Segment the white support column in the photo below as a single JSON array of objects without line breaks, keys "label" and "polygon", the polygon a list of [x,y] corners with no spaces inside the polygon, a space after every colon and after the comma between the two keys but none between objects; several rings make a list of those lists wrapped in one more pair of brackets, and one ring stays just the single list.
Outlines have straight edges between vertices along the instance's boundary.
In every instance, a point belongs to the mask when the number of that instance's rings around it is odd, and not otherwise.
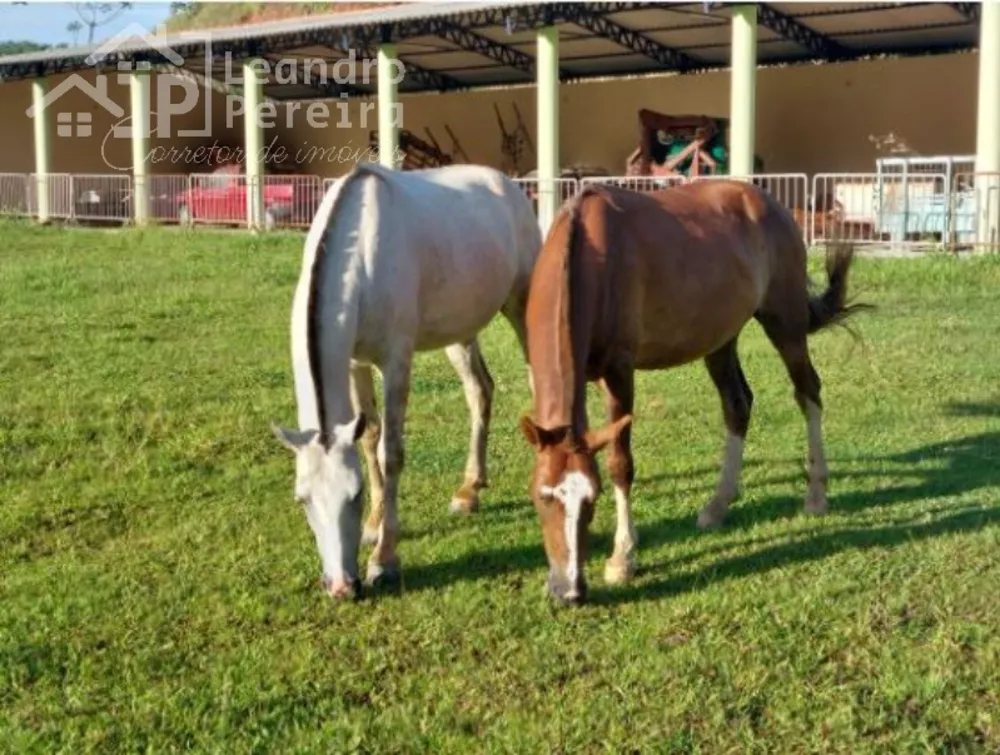
[{"label": "white support column", "polygon": [[732,175],[750,175],[754,172],[755,117],[755,85],[757,62],[757,5],[742,5],[733,7],[731,53],[731,89],[729,133],[730,171]]},{"label": "white support column", "polygon": [[34,146],[36,182],[35,186],[37,217],[38,221],[44,223],[50,219],[50,212],[49,175],[51,171],[51,160],[49,111],[43,101],[47,91],[47,80],[43,78],[37,78],[32,81]]},{"label": "white support column", "polygon": [[149,217],[149,187],[147,177],[147,165],[149,153],[150,118],[150,72],[148,68],[133,70],[130,75],[131,127],[131,138],[133,173],[133,220],[137,226],[147,225]]},{"label": "white support column", "polygon": [[245,169],[246,174],[247,220],[248,228],[259,229],[264,226],[263,188],[264,167],[263,140],[263,129],[260,113],[260,108],[263,97],[263,73],[266,68],[260,60],[252,59],[245,62],[243,66],[244,126],[244,145],[246,153]]},{"label": "white support column", "polygon": [[560,204],[559,188],[556,180],[560,173],[559,138],[559,36],[557,27],[550,26],[539,29],[536,39],[537,139],[538,214],[541,231],[546,234]]},{"label": "white support column", "polygon": [[398,103],[398,89],[395,70],[396,44],[386,43],[379,46],[377,53],[377,96],[379,161],[381,165],[391,168],[397,168],[398,128],[394,118]]},{"label": "white support column", "polygon": [[996,247],[1000,240],[997,229],[1000,224],[1000,3],[987,1],[981,4],[978,87],[976,164],[975,171],[981,174],[995,174],[977,176],[975,183],[978,208],[977,227],[977,243]]}]

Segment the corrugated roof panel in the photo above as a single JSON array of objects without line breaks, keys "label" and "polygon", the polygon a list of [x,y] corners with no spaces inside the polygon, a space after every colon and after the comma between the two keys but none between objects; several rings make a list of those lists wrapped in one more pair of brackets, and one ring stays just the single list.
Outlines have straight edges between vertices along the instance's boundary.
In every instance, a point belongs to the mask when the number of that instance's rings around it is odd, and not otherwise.
[{"label": "corrugated roof panel", "polygon": [[640,54],[624,52],[618,55],[581,59],[566,63],[566,69],[575,75],[599,75],[603,73],[636,72],[644,72],[663,71],[663,66],[655,61]]},{"label": "corrugated roof panel", "polygon": [[917,45],[924,46],[928,48],[939,47],[949,47],[960,44],[973,42],[967,29],[960,28],[934,29],[915,28],[911,29],[868,33],[851,37],[847,40],[853,48],[874,49],[882,51],[908,48]]},{"label": "corrugated roof panel", "polygon": [[500,63],[480,54],[461,50],[436,53],[430,53],[411,57],[413,63],[423,68],[445,73],[453,69],[458,69],[470,67],[491,66],[503,67]]},{"label": "corrugated roof panel", "polygon": [[629,49],[614,41],[600,37],[590,37],[560,44],[560,62],[567,61],[576,57],[618,53]]},{"label": "corrugated roof panel", "polygon": [[646,36],[668,47],[679,49],[689,49],[720,44],[728,45],[731,40],[731,33],[729,27],[706,27],[694,29],[689,31],[671,30],[645,32]]},{"label": "corrugated roof panel", "polygon": [[859,10],[853,13],[804,18],[802,22],[817,32],[833,36],[845,32],[865,31],[924,26],[934,24],[962,24],[968,22],[949,8],[933,7],[914,4],[903,8],[879,9],[865,11]]},{"label": "corrugated roof panel", "polygon": [[[213,52],[230,52],[237,65],[243,55],[260,54],[279,56],[331,57],[336,53],[330,47],[360,32],[365,40],[383,23],[390,26],[402,60],[479,86],[468,77],[498,82],[531,80],[531,76],[516,67],[504,67],[489,56],[473,51],[461,51],[457,42],[477,35],[517,50],[533,62],[535,55],[536,32],[519,25],[509,34],[503,24],[484,26],[517,10],[532,24],[541,23],[537,2],[497,2],[423,3],[277,21],[249,26],[210,30]],[[772,6],[858,54],[891,50],[904,54],[945,47],[973,48],[979,35],[976,26],[947,3],[785,3]],[[689,53],[709,66],[727,66],[731,41],[728,13],[724,8],[705,12],[703,3],[674,3],[661,5],[633,4],[632,9],[613,12],[607,18],[624,27],[639,32],[669,48]],[[562,67],[572,76],[582,71],[613,74],[645,65],[661,71],[662,65],[572,23],[560,24]],[[98,47],[90,46],[0,57],[0,74],[23,79],[38,74],[90,69],[83,59]],[[759,60],[809,57],[805,48],[761,26],[758,35]],[[194,71],[201,65],[205,33],[171,35],[166,41],[191,57],[184,66]],[[457,24],[485,24],[444,39],[425,34],[430,25],[418,22],[433,18]],[[149,49],[143,40],[132,40],[117,49],[126,54]],[[614,8],[616,4],[585,3],[589,12],[598,14]],[[420,79],[409,78],[402,87],[416,86]],[[557,17],[564,6],[552,4]]]},{"label": "corrugated roof panel", "polygon": [[814,16],[840,14],[850,14],[862,10],[881,7],[890,8],[898,6],[900,3],[887,2],[883,3],[874,2],[870,3],[858,2],[813,2],[778,3],[770,3],[770,6],[784,14],[803,19]]},{"label": "corrugated roof panel", "polygon": [[469,70],[456,74],[462,81],[470,86],[488,86],[502,84],[527,83],[534,83],[534,78],[527,73],[504,67],[496,66]]},{"label": "corrugated roof panel", "polygon": [[[763,64],[770,60],[785,60],[799,58],[805,59],[811,57],[808,50],[794,41],[778,38],[765,43],[759,43],[758,48],[758,57]],[[728,47],[725,54],[729,54]]]},{"label": "corrugated roof panel", "polygon": [[664,4],[657,7],[626,11],[609,14],[608,18],[622,25],[636,30],[654,28],[679,28],[718,25],[729,27],[729,18],[716,12],[710,13],[704,12],[697,6],[681,9]]}]

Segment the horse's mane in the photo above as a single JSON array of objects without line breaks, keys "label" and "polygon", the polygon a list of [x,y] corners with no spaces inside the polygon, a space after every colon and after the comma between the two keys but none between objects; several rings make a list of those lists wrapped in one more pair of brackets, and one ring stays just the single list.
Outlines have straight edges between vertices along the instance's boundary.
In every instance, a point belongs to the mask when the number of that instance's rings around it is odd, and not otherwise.
[{"label": "horse's mane", "polygon": [[573,273],[579,226],[580,214],[584,200],[589,196],[600,195],[614,204],[612,199],[603,187],[593,186],[586,186],[571,201],[566,204],[560,214],[566,216],[568,225],[563,256],[562,278],[558,294],[559,300],[558,323],[556,341],[556,357],[557,367],[563,378],[563,391],[570,396],[569,403],[570,443],[577,443],[582,439],[574,437],[573,424],[576,383],[577,356],[573,341],[572,310]]},{"label": "horse's mane", "polygon": [[[329,441],[324,398],[321,357],[320,359],[318,333],[320,324],[317,305],[319,285],[318,281],[322,280],[322,268],[325,258],[326,243],[332,220],[345,195],[348,185],[361,176],[370,175],[385,179],[386,176],[381,167],[370,163],[358,163],[351,171],[332,187],[317,213],[310,231],[314,246],[306,251],[312,254],[309,283],[306,322],[306,341],[310,372],[316,396],[316,405],[321,443],[326,446]],[[320,233],[314,235],[312,231],[318,225],[322,229]]]}]

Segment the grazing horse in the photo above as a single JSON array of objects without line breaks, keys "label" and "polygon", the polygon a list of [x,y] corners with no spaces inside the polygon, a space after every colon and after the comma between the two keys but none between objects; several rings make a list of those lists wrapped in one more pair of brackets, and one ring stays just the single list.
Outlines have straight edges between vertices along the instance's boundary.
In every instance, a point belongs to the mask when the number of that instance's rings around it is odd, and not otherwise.
[{"label": "grazing horse", "polygon": [[[360,164],[327,192],[309,229],[291,315],[291,346],[299,430],[273,427],[280,441],[294,452],[296,461],[295,497],[302,503],[321,557],[325,589],[332,597],[352,597],[358,592],[357,562],[362,535],[362,475],[355,443],[360,441],[367,462],[372,502],[363,540],[375,543],[366,574],[370,582],[399,576],[397,495],[404,462],[403,430],[414,352],[443,348],[462,381],[471,418],[471,436],[464,481],[451,502],[453,512],[470,512],[478,508],[478,491],[487,485],[486,450],[494,384],[479,349],[477,334],[500,312],[511,323],[526,355],[525,312],[530,276],[541,245],[541,233],[530,203],[518,186],[496,169],[465,165],[407,172],[393,171],[374,164]],[[384,385],[384,414],[380,428],[374,395],[373,366],[381,372]]]},{"label": "grazing horse", "polygon": [[[636,538],[628,499],[635,472],[630,445],[635,371],[665,369],[703,359],[720,396],[728,434],[717,491],[698,516],[699,527],[719,525],[736,494],[753,397],[736,353],[739,333],[755,317],[783,360],[808,427],[809,485],[804,507],[808,513],[825,512],[827,467],[822,446],[820,380],[809,358],[806,336],[846,317],[855,307],[845,305],[847,275],[853,250],[836,247],[827,255],[828,289],[819,296],[809,295],[805,244],[791,214],[768,194],[744,181],[697,182],[647,194],[616,188],[587,188],[560,210],[536,263],[527,308],[529,362],[533,380],[534,418],[522,417],[521,430],[537,455],[530,493],[539,516],[550,569],[547,585],[552,596],[567,602],[582,602],[587,594],[582,564],[586,554],[588,529],[601,485],[595,455],[606,446],[617,511],[614,551],[605,568],[605,582],[622,583],[634,575]],[[586,412],[586,382],[599,381],[606,398],[608,425],[589,431]]]}]

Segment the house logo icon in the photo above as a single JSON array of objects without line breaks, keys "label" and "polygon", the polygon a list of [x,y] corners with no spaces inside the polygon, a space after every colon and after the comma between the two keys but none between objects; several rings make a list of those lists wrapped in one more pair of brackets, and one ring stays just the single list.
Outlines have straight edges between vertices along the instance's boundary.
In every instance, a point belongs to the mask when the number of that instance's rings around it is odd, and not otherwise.
[{"label": "house logo icon", "polygon": [[[167,63],[180,68],[184,64],[184,58],[166,44],[164,36],[152,34],[139,24],[133,23],[101,44],[84,59],[86,64],[97,67],[112,54],[128,53],[133,50],[156,49]],[[81,74],[73,73],[44,96],[39,104],[42,111],[54,105],[70,90],[77,89],[120,122],[126,115],[125,110],[109,96],[107,76],[98,70],[93,85]],[[58,137],[88,137],[92,135],[93,115],[88,111],[57,111],[56,116]],[[128,86],[130,73],[134,71],[150,71],[152,66],[148,61],[131,61],[126,59],[117,61],[117,80],[119,84]],[[113,128],[116,136],[126,138],[131,136],[131,128],[117,125]],[[30,119],[36,116],[36,104],[24,111]]]}]

